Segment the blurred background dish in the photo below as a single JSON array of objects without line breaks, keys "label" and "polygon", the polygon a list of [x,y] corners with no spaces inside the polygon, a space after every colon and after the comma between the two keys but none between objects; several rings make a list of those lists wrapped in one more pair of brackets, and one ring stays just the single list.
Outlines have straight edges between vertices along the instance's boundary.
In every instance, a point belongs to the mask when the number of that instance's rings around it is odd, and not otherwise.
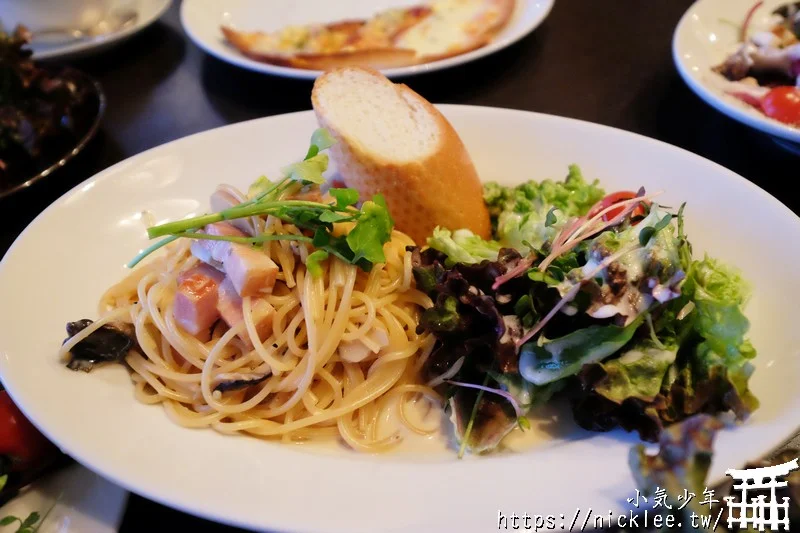
[{"label": "blurred background dish", "polygon": [[117,531],[127,500],[127,492],[77,464],[64,455],[39,432],[24,416],[0,384],[0,523],[19,532],[60,533],[76,533],[80,532],[111,533]]},{"label": "blurred background dish", "polygon": [[[127,491],[107,481],[96,474],[78,464],[74,463],[46,477],[24,489],[18,496],[0,508],[0,519],[10,516],[16,517],[23,521],[27,519],[33,521],[32,513],[37,513],[39,519],[32,525],[37,533],[116,533],[123,517],[128,496]],[[7,526],[8,532],[13,532],[18,524]]]},{"label": "blurred background dish", "polygon": [[105,98],[99,83],[80,71],[69,67],[36,65],[25,45],[30,36],[25,29],[19,29],[12,34],[0,34],[0,69],[3,75],[3,82],[0,86],[0,198],[21,190],[48,176],[67,163],[83,150],[98,129],[105,107]]},{"label": "blurred background dish", "polygon": [[8,32],[20,24],[30,29],[33,37],[31,44],[35,60],[72,59],[100,52],[143,30],[158,19],[170,6],[172,0],[71,0],[55,2],[44,0],[0,0],[0,21]]},{"label": "blurred background dish", "polygon": [[[324,63],[316,62],[299,67],[295,62],[271,59],[268,63],[254,58],[259,54],[242,54],[243,46],[234,47],[226,41],[221,28],[224,27],[242,32],[276,32],[285,28],[313,24],[330,24],[334,22],[357,19],[370,19],[380,12],[390,9],[417,6],[430,2],[407,0],[378,0],[371,2],[352,0],[329,2],[322,0],[308,0],[302,3],[289,0],[277,0],[266,2],[255,0],[237,0],[221,3],[210,0],[185,0],[181,7],[181,18],[186,33],[198,46],[210,54],[228,63],[259,72],[294,78],[315,79],[326,67]],[[533,31],[548,15],[555,0],[516,0],[511,16],[489,43],[454,56],[413,64],[418,61],[391,60],[380,64],[373,64],[389,77],[407,76],[456,66],[485,56],[509,46]],[[361,65],[370,65],[360,60]]]},{"label": "blurred background dish", "polygon": [[714,69],[722,64],[742,46],[742,32],[747,32],[747,41],[757,34],[769,34],[776,23],[775,11],[782,6],[794,4],[788,0],[767,0],[760,2],[749,0],[699,0],[690,7],[677,26],[673,38],[673,57],[680,74],[691,89],[707,103],[728,116],[781,141],[778,145],[796,152],[800,150],[800,128],[767,116],[761,109],[761,95],[753,92],[763,88],[754,85],[751,90],[755,95],[753,102],[747,103],[733,94],[741,91],[742,83],[732,82]]}]

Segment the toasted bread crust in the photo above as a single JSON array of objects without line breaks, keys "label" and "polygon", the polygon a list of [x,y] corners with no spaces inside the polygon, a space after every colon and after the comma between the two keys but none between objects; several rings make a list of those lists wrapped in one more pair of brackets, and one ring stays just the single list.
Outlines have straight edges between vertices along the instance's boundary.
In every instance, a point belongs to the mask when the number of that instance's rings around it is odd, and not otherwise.
[{"label": "toasted bread crust", "polygon": [[367,67],[375,69],[394,68],[413,65],[419,63],[420,59],[414,51],[397,48],[376,48],[326,54],[299,54],[289,59],[289,64],[293,67],[314,70],[328,70],[346,66]]},{"label": "toasted bread crust", "polygon": [[[325,74],[316,81],[312,96],[312,103],[321,126],[327,128],[338,141],[331,149],[331,155],[345,184],[358,190],[362,197],[367,198],[379,193],[383,194],[398,229],[409,235],[417,243],[424,244],[437,225],[453,230],[465,228],[486,239],[490,238],[490,223],[488,211],[483,200],[483,188],[469,154],[452,126],[436,108],[405,85],[395,85],[399,97],[418,102],[433,116],[439,127],[439,142],[425,159],[399,163],[388,160],[380,155],[360,150],[358,140],[345,138],[327,119],[325,107],[320,104],[319,93],[324,90],[330,76],[336,76],[334,72]],[[369,71],[379,83],[391,83],[378,72]]]}]

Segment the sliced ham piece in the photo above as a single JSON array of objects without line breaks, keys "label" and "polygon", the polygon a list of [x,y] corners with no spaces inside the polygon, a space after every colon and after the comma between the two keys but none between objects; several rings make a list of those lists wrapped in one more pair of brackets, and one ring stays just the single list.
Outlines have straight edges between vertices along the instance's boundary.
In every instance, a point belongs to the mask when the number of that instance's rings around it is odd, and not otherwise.
[{"label": "sliced ham piece", "polygon": [[[224,321],[232,328],[237,326],[244,321],[243,306],[243,301],[236,290],[230,278],[225,278],[219,288],[219,297],[217,309]],[[260,339],[268,337],[272,330],[272,317],[275,310],[266,300],[259,298],[251,300],[251,310],[255,327]],[[249,336],[245,329],[239,335],[244,340],[249,342]]]},{"label": "sliced ham piece", "polygon": [[207,333],[213,324],[219,319],[220,315],[218,309],[219,287],[225,277],[221,272],[207,265],[199,265],[180,274],[178,280],[178,289],[174,302],[174,316],[179,325],[186,331],[194,336],[199,337]]},{"label": "sliced ham piece", "polygon": [[275,284],[278,275],[279,267],[262,251],[246,245],[234,244],[230,247],[230,251],[223,263],[224,270],[238,293],[241,297],[261,295],[265,292],[271,292]]},{"label": "sliced ham piece", "polygon": [[[257,296],[265,292],[270,292],[274,286],[279,270],[278,266],[265,254],[260,250],[244,244],[233,243],[225,241],[205,240],[198,239],[192,243],[191,250],[193,255],[207,264],[224,271],[229,277],[240,296]],[[246,234],[226,221],[207,225],[204,230],[208,235],[223,236],[246,236]]]},{"label": "sliced ham piece", "polygon": [[[204,240],[199,239],[192,242],[191,249],[192,254],[200,260],[210,265],[221,269],[224,261],[230,252],[232,243],[226,241]],[[220,222],[206,225],[204,233],[215,236],[247,236],[243,232],[227,222]]]}]

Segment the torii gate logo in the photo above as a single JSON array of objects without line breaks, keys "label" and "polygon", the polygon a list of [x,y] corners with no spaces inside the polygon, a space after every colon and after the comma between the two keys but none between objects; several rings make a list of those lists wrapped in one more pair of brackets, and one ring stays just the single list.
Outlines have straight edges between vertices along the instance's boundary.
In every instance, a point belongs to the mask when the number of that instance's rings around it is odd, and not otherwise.
[{"label": "torii gate logo", "polygon": [[[775,531],[779,529],[789,530],[789,497],[782,497],[783,502],[778,502],[776,495],[776,490],[787,486],[787,481],[777,479],[786,476],[791,472],[798,469],[798,458],[792,461],[774,466],[741,470],[729,469],[724,473],[734,479],[732,490],[741,492],[741,497],[729,496],[724,498],[728,505],[728,530],[736,526],[740,529],[751,528],[760,531],[770,530]],[[770,490],[769,500],[763,493],[757,496],[748,496],[748,491],[765,491]]]}]

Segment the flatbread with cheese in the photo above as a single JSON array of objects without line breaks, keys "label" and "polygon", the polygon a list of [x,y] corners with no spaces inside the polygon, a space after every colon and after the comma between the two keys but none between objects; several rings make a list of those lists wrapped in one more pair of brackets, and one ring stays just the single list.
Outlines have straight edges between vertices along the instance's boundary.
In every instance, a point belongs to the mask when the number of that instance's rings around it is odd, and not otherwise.
[{"label": "flatbread with cheese", "polygon": [[370,67],[379,69],[414,65],[461,54],[486,45],[510,20],[515,5],[515,0],[435,0],[429,4],[383,11],[368,20],[348,20],[334,23],[287,27],[274,32],[245,32],[222,26],[223,34],[229,43],[250,59],[273,64],[315,70],[325,70],[345,65]]}]

